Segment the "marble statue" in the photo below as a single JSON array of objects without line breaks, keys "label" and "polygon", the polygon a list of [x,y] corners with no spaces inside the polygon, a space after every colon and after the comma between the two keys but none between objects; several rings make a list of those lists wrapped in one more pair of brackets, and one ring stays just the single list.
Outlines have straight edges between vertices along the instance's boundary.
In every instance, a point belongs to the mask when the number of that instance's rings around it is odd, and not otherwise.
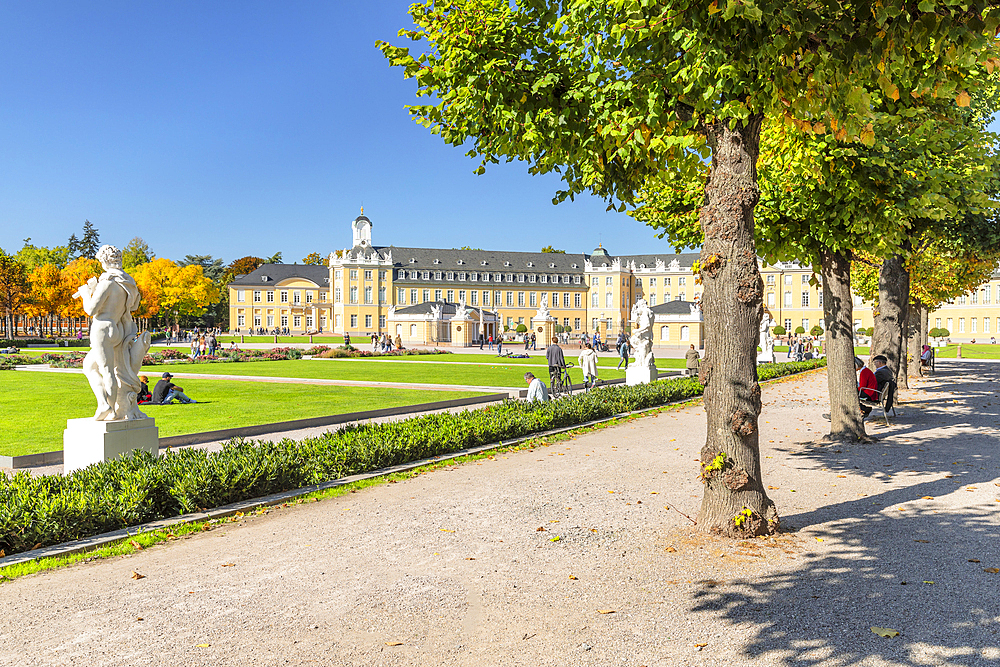
[{"label": "marble statue", "polygon": [[544,291],[541,295],[540,304],[533,319],[542,320],[546,320],[550,318],[550,313],[548,307],[548,295]]},{"label": "marble statue", "polygon": [[436,320],[442,320],[442,315],[443,309],[440,304],[432,304],[430,309],[431,311],[431,319]]},{"label": "marble statue", "polygon": [[775,363],[774,344],[774,340],[770,330],[775,323],[766,310],[761,322],[759,336],[759,344],[761,351],[757,357],[758,363]]},{"label": "marble statue", "polygon": [[628,339],[635,357],[634,366],[638,368],[655,370],[655,359],[652,351],[653,339],[654,315],[644,298],[639,298],[633,306],[631,313],[631,318],[637,328]]},{"label": "marble statue", "polygon": [[91,349],[84,358],[83,370],[97,399],[97,408],[93,419],[97,421],[112,421],[144,419],[148,417],[138,409],[137,398],[141,383],[138,376],[143,359],[150,346],[151,338],[148,332],[139,333],[131,314],[139,307],[140,295],[134,280],[122,270],[122,252],[114,246],[104,244],[95,255],[105,271],[100,277],[91,279],[72,295],[82,300],[83,309],[92,319],[90,330]]},{"label": "marble statue", "polygon": [[460,300],[456,307],[456,311],[452,319],[459,320],[464,320],[468,319],[468,311],[464,297],[460,299]]}]

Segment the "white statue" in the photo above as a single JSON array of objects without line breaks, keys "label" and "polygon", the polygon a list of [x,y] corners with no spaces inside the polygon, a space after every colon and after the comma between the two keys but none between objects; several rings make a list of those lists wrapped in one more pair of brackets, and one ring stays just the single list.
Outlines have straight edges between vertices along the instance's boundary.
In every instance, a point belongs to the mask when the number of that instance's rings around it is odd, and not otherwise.
[{"label": "white statue", "polygon": [[442,320],[442,306],[439,304],[432,304],[430,310],[431,308],[431,319],[436,320]]},{"label": "white statue", "polygon": [[631,320],[636,323],[636,329],[628,339],[635,357],[634,365],[638,368],[642,368],[655,370],[655,360],[652,352],[653,338],[654,315],[644,298],[639,298],[633,306],[631,312]]},{"label": "white statue", "polygon": [[769,312],[765,310],[760,326],[759,339],[759,344],[761,351],[757,357],[758,363],[765,362],[773,363],[775,361],[774,346],[774,340],[770,330],[775,323],[771,317]]},{"label": "white statue", "polygon": [[546,320],[550,318],[550,313],[548,307],[548,297],[546,291],[541,294],[540,304],[533,319]]},{"label": "white statue", "polygon": [[149,348],[151,340],[149,332],[139,333],[132,316],[140,301],[139,291],[134,280],[122,270],[122,252],[114,246],[106,245],[100,248],[96,255],[105,271],[99,278],[92,278],[72,296],[81,299],[84,311],[92,318],[90,333],[91,349],[84,358],[83,370],[99,403],[93,419],[100,421],[135,420],[148,418],[137,408],[137,397],[142,385],[138,377],[143,359]]},{"label": "white statue", "polygon": [[468,310],[466,306],[465,298],[461,297],[459,302],[456,308],[456,312],[452,319],[459,320],[464,320],[468,319]]}]

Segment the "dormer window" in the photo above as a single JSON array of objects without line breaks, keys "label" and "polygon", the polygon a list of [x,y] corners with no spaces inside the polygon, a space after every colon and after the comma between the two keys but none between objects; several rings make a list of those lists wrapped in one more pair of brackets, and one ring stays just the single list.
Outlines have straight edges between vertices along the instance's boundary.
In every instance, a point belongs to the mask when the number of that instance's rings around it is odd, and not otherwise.
[{"label": "dormer window", "polygon": [[531,268],[532,267],[534,266],[533,262],[527,262],[527,267]]},{"label": "dormer window", "polygon": [[433,261],[433,264],[438,265],[436,264],[440,264],[440,259],[435,258]]},{"label": "dormer window", "polygon": [[481,263],[482,266],[486,266],[487,265],[487,261],[486,260],[482,260]]},{"label": "dormer window", "polygon": [[551,268],[555,268],[555,263],[550,263],[549,266]]},{"label": "dormer window", "polygon": [[458,265],[463,265],[465,263],[464,260],[460,259],[457,262]]},{"label": "dormer window", "polygon": [[508,261],[505,261],[504,264],[505,267],[510,267],[511,265],[512,264]]},{"label": "dormer window", "polygon": [[454,280],[454,272],[450,271],[448,271],[447,274],[447,280],[452,281],[450,280]]},{"label": "dormer window", "polygon": [[261,277],[262,282],[266,283],[269,279],[268,276],[264,275]]},{"label": "dormer window", "polygon": [[578,264],[577,263],[573,263],[572,265],[571,263],[571,268],[575,268],[574,269],[578,268]]},{"label": "dormer window", "polygon": [[410,258],[409,263],[414,264],[416,263],[416,259],[414,258]]}]

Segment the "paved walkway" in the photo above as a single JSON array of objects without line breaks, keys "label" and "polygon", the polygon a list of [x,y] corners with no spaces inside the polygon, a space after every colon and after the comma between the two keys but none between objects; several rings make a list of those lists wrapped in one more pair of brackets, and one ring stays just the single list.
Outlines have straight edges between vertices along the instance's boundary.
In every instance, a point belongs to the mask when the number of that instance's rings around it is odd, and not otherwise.
[{"label": "paved walkway", "polygon": [[[891,428],[871,428],[882,440],[869,445],[822,445],[815,439],[826,431],[825,373],[764,386],[761,441],[765,481],[790,532],[774,539],[731,542],[695,532],[682,513],[696,516],[701,496],[697,459],[706,434],[702,407],[671,411],[540,448],[502,455],[315,503],[293,506],[121,558],[94,562],[0,584],[5,609],[0,621],[0,665],[127,665],[627,665],[631,666],[738,665],[797,667],[994,665],[1000,658],[999,575],[983,571],[1000,565],[1000,466],[996,447],[1000,414],[992,365],[942,364],[938,375],[908,392]],[[901,635],[887,640],[872,634],[871,626],[896,629]]]}]

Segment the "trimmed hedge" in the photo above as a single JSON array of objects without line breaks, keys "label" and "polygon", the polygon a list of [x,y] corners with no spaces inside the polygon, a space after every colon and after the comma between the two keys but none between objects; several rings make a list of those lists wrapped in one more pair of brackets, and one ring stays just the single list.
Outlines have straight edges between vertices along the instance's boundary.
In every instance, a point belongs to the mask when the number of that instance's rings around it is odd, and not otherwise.
[{"label": "trimmed hedge", "polygon": [[305,354],[321,358],[369,358],[399,356],[416,356],[429,355],[452,354],[452,351],[437,349],[412,349],[392,350],[388,352],[374,352],[370,350],[362,350],[349,345],[345,345],[334,348],[330,348],[326,346],[317,346],[305,351]]},{"label": "trimmed hedge", "polygon": [[[85,537],[162,518],[171,517],[473,447],[661,405],[701,395],[703,388],[695,378],[673,378],[639,386],[610,386],[544,403],[526,403],[512,399],[480,409],[427,415],[394,422],[351,425],[316,438],[299,441],[261,442],[235,438],[217,452],[187,448],[158,458],[140,451],[63,476],[34,477],[24,470],[11,477],[0,475],[0,547],[8,554]],[[763,365],[759,370],[762,380],[822,366],[824,360]]]}]

